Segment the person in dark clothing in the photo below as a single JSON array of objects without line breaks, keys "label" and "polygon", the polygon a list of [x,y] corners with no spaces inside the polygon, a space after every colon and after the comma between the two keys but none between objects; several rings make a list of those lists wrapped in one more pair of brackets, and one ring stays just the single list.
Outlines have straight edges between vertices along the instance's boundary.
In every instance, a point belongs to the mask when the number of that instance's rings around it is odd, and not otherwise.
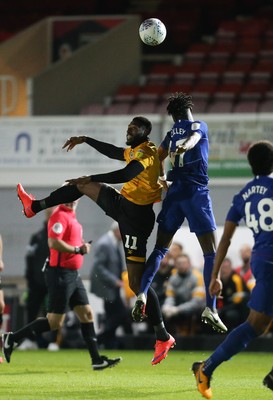
[{"label": "person in dark clothing", "polygon": [[117,222],[114,222],[109,231],[100,237],[94,248],[94,261],[91,276],[91,292],[102,298],[104,302],[105,322],[104,330],[98,336],[98,342],[108,349],[120,347],[116,335],[116,329],[120,326],[124,329],[125,333],[132,334],[131,317],[130,312],[121,296],[121,291],[124,285],[122,278],[123,266],[125,263],[124,254],[121,247],[122,240],[119,228]]},{"label": "person in dark clothing", "polygon": [[219,309],[219,314],[221,318],[228,327],[230,331],[239,325],[244,322],[248,315],[249,311],[247,304],[248,300],[249,300],[250,292],[244,280],[233,268],[230,258],[225,257],[221,266],[220,277],[223,285],[218,307]]}]

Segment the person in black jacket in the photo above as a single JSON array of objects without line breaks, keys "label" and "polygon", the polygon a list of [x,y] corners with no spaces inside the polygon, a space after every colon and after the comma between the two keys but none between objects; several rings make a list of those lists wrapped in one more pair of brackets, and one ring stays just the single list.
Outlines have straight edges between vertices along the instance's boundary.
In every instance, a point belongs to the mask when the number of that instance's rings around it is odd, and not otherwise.
[{"label": "person in black jacket", "polygon": [[119,326],[123,327],[125,333],[131,334],[132,330],[130,312],[121,296],[121,291],[124,285],[122,278],[122,273],[125,266],[125,257],[122,247],[122,240],[120,230],[117,222],[114,222],[109,231],[100,237],[94,247],[94,260],[91,275],[91,292],[103,299],[104,303],[105,321],[105,325],[103,330],[98,336],[98,342],[104,345],[104,347],[109,349],[118,347],[118,341],[116,337],[116,330]]}]

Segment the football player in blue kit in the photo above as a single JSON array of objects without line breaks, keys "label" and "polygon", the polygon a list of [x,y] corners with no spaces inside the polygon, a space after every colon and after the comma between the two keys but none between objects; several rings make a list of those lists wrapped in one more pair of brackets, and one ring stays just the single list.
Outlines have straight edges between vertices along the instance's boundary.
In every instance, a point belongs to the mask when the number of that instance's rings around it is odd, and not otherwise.
[{"label": "football player in blue kit", "polygon": [[[176,232],[181,227],[186,217],[191,232],[195,233],[202,249],[204,256],[204,265],[203,274],[206,291],[206,307],[201,316],[203,322],[210,324],[217,331],[223,333],[227,331],[227,327],[223,323],[219,317],[216,308],[216,296],[211,297],[209,293],[209,286],[215,255],[216,243],[215,234],[216,226],[208,186],[208,157],[209,149],[208,128],[205,122],[194,119],[192,115],[193,102],[190,95],[183,93],[176,93],[170,97],[167,109],[168,114],[172,116],[174,123],[173,127],[166,135],[158,149],[159,158],[161,163],[160,168],[160,181],[167,192],[160,212],[157,219],[158,225],[157,239],[154,249],[146,263],[146,269],[143,275],[141,286],[132,314],[134,321],[141,321],[145,315],[145,310],[147,291],[158,268],[162,259],[168,251],[169,247]],[[169,156],[172,168],[168,173],[167,178],[164,172],[164,160]]]},{"label": "football player in blue kit", "polygon": [[[256,282],[251,294],[249,302],[250,313],[246,321],[229,333],[224,341],[207,360],[193,363],[192,368],[196,379],[198,391],[207,399],[212,399],[210,384],[212,373],[219,365],[247,347],[251,340],[266,332],[273,320],[273,143],[266,141],[258,141],[250,146],[247,157],[255,177],[233,198],[233,202],[227,215],[223,233],[217,250],[209,288],[211,295],[219,295],[222,287],[221,282],[218,277],[222,262],[227,252],[232,238],[238,224],[243,219],[252,232],[254,239],[251,261],[251,269]],[[272,389],[272,378],[269,373],[263,381],[264,385]]]}]

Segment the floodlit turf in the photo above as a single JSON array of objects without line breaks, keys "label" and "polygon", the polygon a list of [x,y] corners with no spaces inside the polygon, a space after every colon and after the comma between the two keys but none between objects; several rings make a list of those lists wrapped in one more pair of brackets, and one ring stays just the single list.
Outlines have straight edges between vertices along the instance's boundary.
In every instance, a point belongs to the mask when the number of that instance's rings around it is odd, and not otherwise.
[{"label": "floodlit turf", "polygon": [[[58,352],[49,352],[45,350],[21,352],[15,351],[12,355],[11,364],[4,363],[0,365],[0,399],[11,400],[61,400],[87,399],[106,400],[133,400],[137,399],[144,400],[189,400],[202,399],[201,395],[197,392],[194,378],[190,370],[192,363],[207,357],[209,353],[190,352],[171,350],[168,357],[158,365],[153,367],[150,363],[153,353],[152,348],[151,351],[103,351],[109,356],[123,356],[123,361],[114,368],[101,371],[91,371],[90,362],[86,350],[62,350]],[[215,373],[212,383],[213,399],[218,400],[252,400],[273,399],[273,392],[263,387],[262,380],[266,373],[272,368],[273,362],[272,353],[241,353],[228,362],[221,365]]]}]

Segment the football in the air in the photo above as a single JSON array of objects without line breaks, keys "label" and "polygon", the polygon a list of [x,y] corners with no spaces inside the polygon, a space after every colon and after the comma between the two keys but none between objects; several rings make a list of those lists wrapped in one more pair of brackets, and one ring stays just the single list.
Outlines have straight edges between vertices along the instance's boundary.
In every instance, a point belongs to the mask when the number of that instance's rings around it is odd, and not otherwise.
[{"label": "football in the air", "polygon": [[142,41],[147,45],[152,46],[156,46],[162,43],[164,40],[166,36],[166,28],[163,22],[160,20],[156,18],[149,18],[142,22],[139,28],[139,34]]}]

